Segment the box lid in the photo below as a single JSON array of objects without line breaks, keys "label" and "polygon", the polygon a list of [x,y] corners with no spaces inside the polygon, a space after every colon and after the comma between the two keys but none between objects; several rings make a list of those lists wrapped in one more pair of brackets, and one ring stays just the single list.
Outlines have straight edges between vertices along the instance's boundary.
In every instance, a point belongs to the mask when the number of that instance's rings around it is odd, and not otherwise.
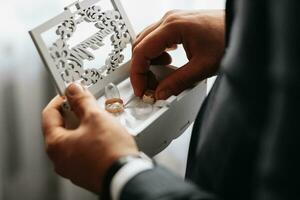
[{"label": "box lid", "polygon": [[117,82],[129,76],[130,62],[130,44],[135,40],[135,34],[123,7],[119,0],[83,0],[77,1],[66,7],[62,13],[34,29],[29,32],[35,44],[46,67],[51,74],[59,94],[63,95],[67,85],[73,82],[79,82],[84,85],[98,98],[107,84],[111,82]]}]

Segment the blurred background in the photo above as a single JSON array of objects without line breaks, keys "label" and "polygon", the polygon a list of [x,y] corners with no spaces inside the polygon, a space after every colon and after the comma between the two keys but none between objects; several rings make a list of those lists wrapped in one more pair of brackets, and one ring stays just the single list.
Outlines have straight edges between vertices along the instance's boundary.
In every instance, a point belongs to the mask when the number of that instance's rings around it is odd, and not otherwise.
[{"label": "blurred background", "polygon": [[[97,200],[96,196],[73,185],[67,181],[60,178],[53,173],[52,166],[44,152],[44,146],[40,124],[41,111],[50,99],[55,96],[55,91],[37,52],[29,36],[28,31],[63,11],[64,7],[70,4],[75,0],[28,0],[24,1],[16,0],[0,0],[1,6],[0,18],[1,22],[0,41],[0,156],[0,200],[69,200]],[[223,9],[226,0],[121,0],[136,32],[139,32],[148,25],[160,19],[166,11],[174,9]],[[156,157],[158,161],[179,175],[184,176],[191,126],[181,137],[176,140],[165,150]],[[174,53],[174,65],[180,66],[186,62],[185,53],[180,49]]]}]

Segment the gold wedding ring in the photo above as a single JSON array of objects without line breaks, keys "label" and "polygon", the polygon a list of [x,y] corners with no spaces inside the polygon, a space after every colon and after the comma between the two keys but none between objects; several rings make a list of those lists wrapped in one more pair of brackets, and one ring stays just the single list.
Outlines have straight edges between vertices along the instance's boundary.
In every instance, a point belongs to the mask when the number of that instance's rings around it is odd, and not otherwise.
[{"label": "gold wedding ring", "polygon": [[143,102],[146,103],[150,104],[154,104],[155,100],[155,91],[153,90],[147,90],[144,94],[142,98]]},{"label": "gold wedding ring", "polygon": [[116,114],[118,113],[122,113],[124,110],[124,104],[122,99],[117,98],[113,98],[111,99],[107,99],[105,102],[105,110],[110,113]]}]

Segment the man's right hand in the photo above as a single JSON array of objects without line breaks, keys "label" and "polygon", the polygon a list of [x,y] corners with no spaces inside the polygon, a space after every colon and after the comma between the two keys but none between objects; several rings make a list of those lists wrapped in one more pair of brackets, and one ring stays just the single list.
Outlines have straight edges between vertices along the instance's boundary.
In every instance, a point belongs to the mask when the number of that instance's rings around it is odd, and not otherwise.
[{"label": "man's right hand", "polygon": [[174,11],[170,11],[158,22],[146,28],[143,32],[139,34],[133,46],[133,52],[131,72],[131,80],[134,90],[135,96],[141,96],[149,88],[149,84],[153,81],[154,76],[149,70],[150,64],[159,64],[166,65],[171,63],[171,58],[167,51],[168,49],[173,48],[178,44],[183,44],[189,62],[185,65],[177,70],[160,82],[156,88],[155,95],[157,99],[165,99],[172,95],[176,95],[199,81],[209,77],[215,74],[219,68],[219,64],[224,52],[224,11],[200,11],[196,12]]}]

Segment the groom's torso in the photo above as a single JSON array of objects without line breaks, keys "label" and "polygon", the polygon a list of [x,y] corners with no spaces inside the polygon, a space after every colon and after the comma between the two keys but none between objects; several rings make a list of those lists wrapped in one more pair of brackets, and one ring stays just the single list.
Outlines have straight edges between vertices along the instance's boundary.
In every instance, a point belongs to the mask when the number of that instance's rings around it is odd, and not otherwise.
[{"label": "groom's torso", "polygon": [[269,86],[268,82],[267,55],[269,45],[267,37],[268,31],[268,23],[266,19],[266,6],[264,1],[258,0],[241,0],[237,1],[228,1],[226,10],[227,45],[225,56],[221,64],[219,75],[213,88],[200,111],[194,126],[191,142],[186,177],[194,182],[199,186],[215,193],[225,198],[230,196],[233,199],[250,199],[251,188],[255,182],[254,170],[256,166],[260,142],[266,118]]}]

